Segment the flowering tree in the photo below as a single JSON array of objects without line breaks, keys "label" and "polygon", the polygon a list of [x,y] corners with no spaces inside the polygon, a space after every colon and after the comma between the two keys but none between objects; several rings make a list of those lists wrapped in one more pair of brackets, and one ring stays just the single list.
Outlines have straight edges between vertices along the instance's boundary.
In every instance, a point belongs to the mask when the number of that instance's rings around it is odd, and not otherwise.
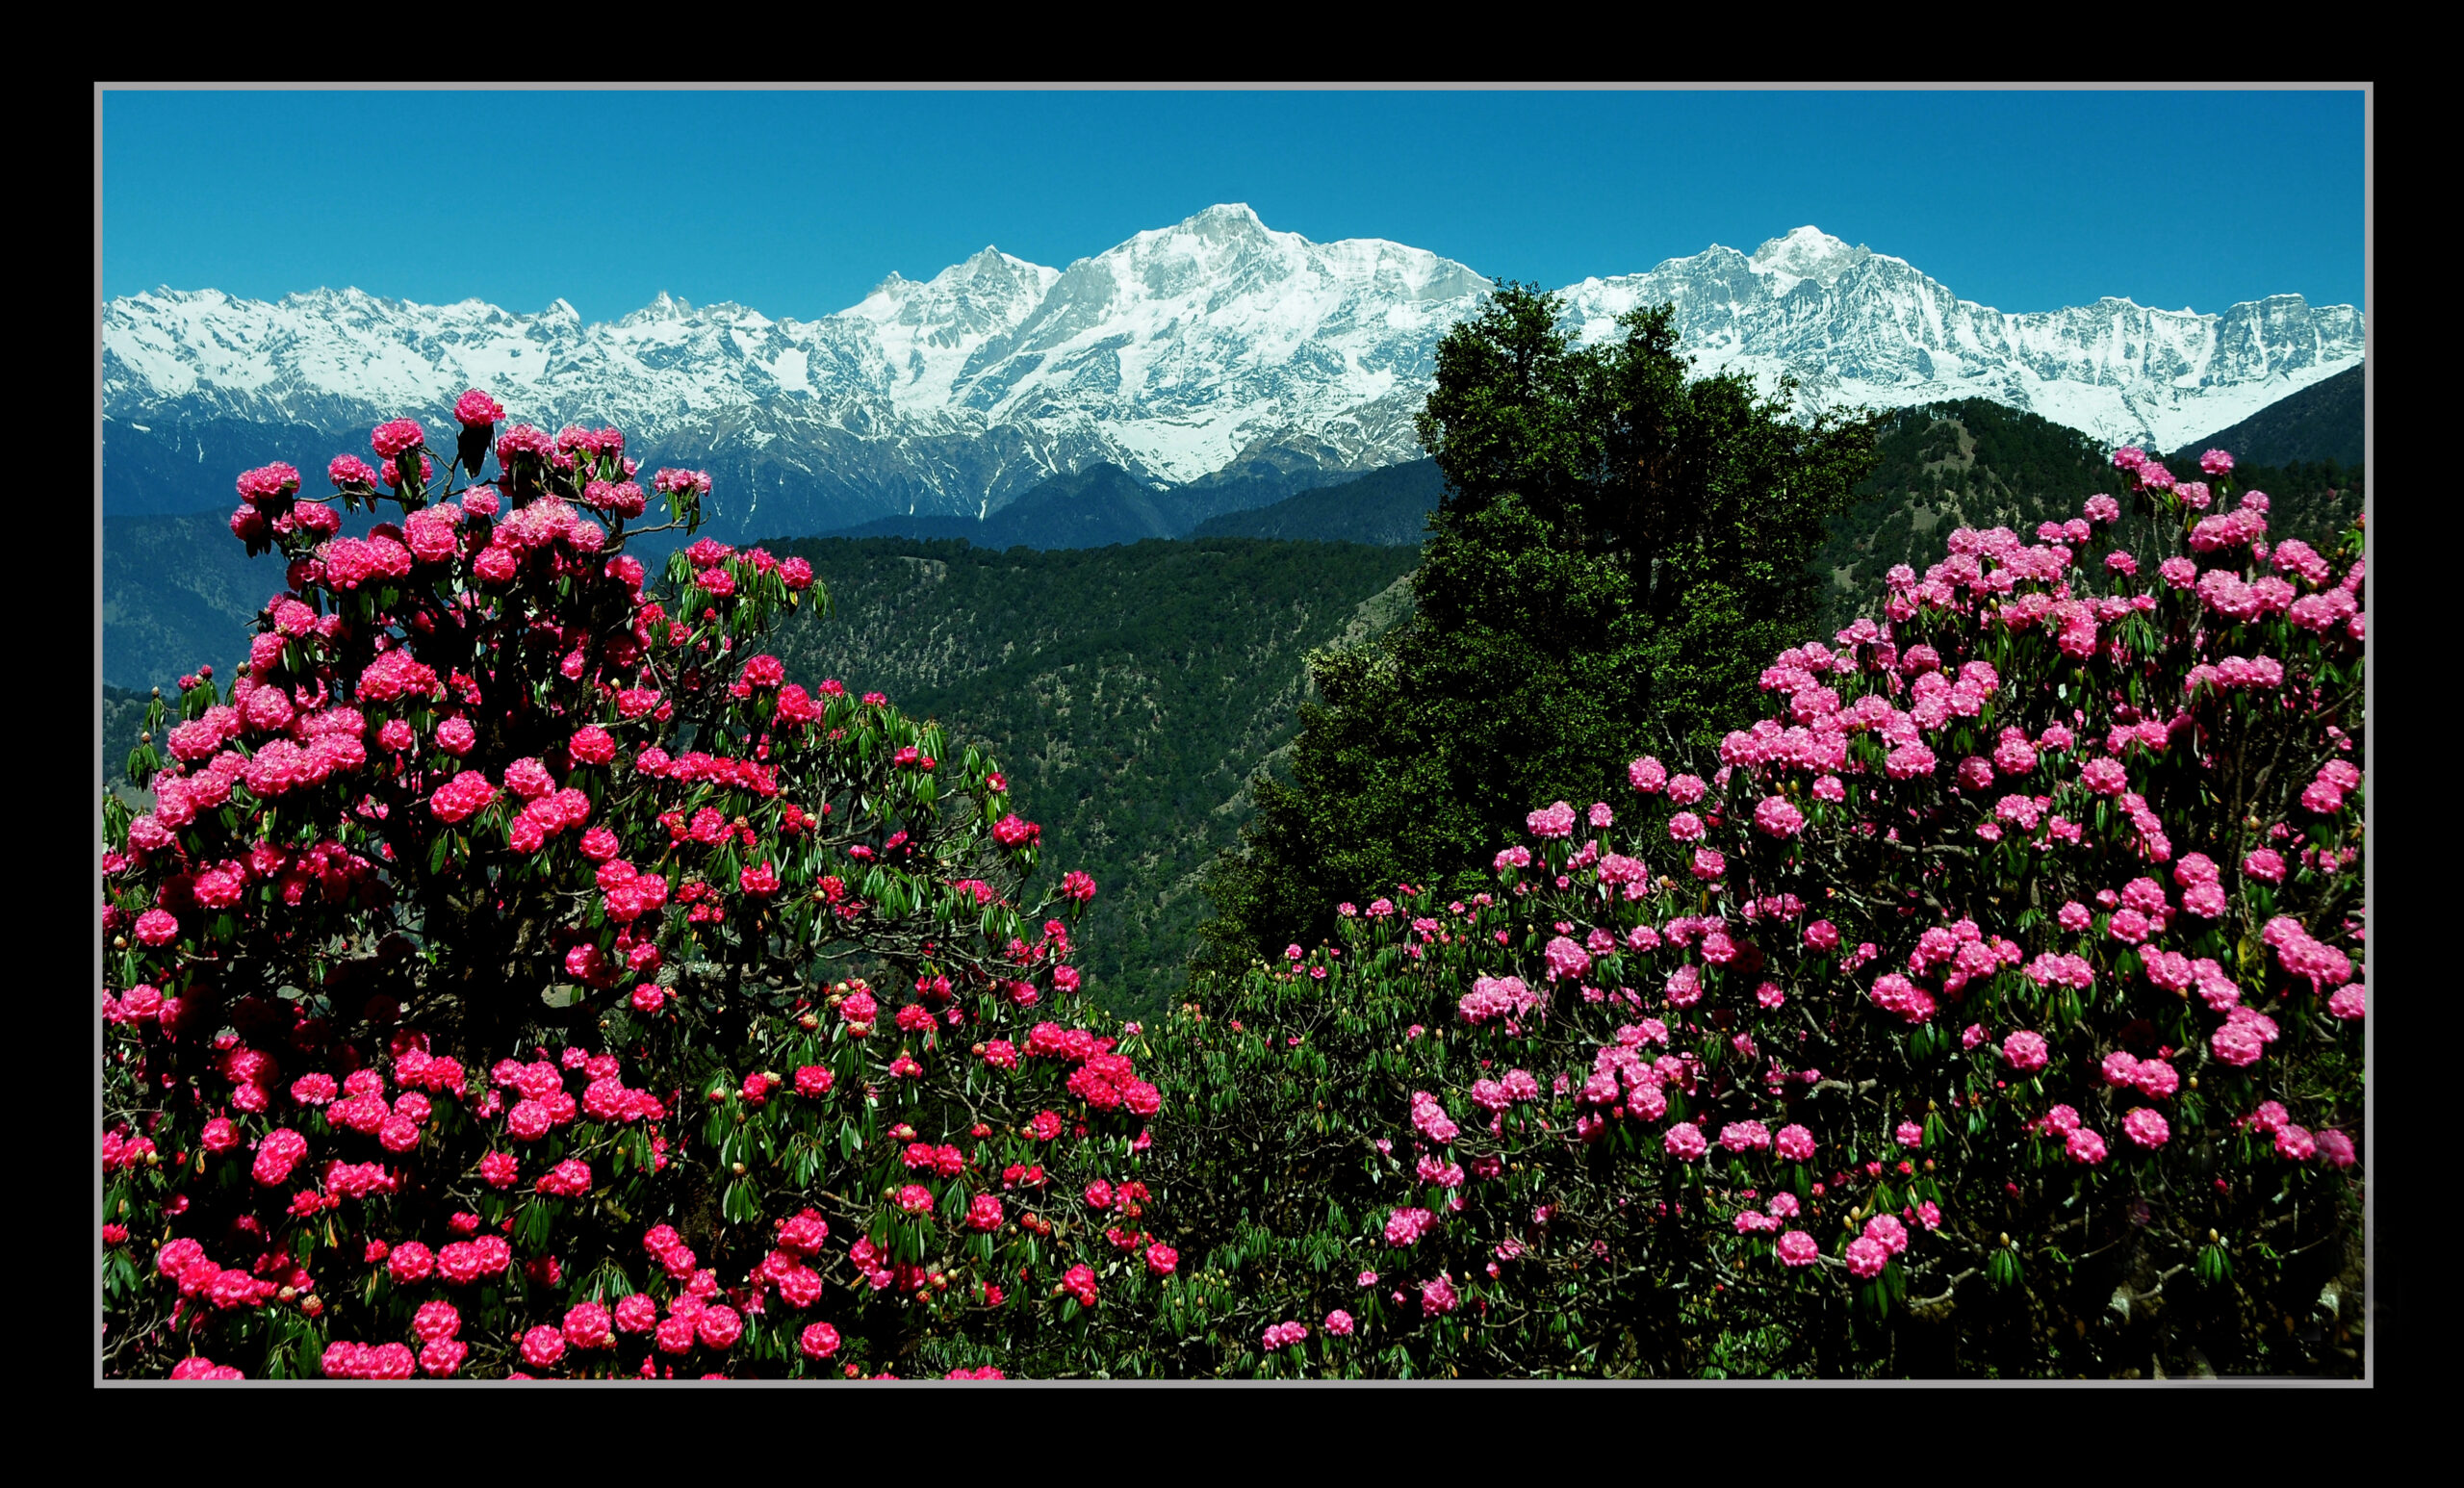
[{"label": "flowering tree", "polygon": [[[1039,846],[993,763],[871,696],[790,682],[757,640],[788,609],[819,599],[808,565],[702,540],[670,560],[661,603],[628,540],[697,523],[707,476],[661,470],[645,492],[615,430],[507,428],[493,398],[464,396],[449,448],[401,418],[328,468],[335,495],[311,497],[287,464],[243,475],[234,536],[290,559],[238,678],[184,678],[175,720],[159,700],[131,774],[153,791],[147,811],[106,803],[103,1359],[114,1375],[426,1375],[1065,1372],[1102,1365],[1112,1316],[1175,1266],[1141,1225],[1140,1155],[1161,1096],[1109,1039],[1081,1026],[1065,917],[1095,891],[1075,872],[1040,907],[1019,897]],[[345,538],[337,509],[391,504],[399,516]]]},{"label": "flowering tree", "polygon": [[1712,1369],[2087,1372],[2350,1368],[2333,1344],[2356,1309],[2363,885],[2358,872],[2363,573],[2358,527],[2323,553],[2298,539],[2268,544],[2265,495],[2227,496],[2230,457],[2214,450],[2188,482],[2128,449],[2117,456],[2153,551],[2113,551],[2114,497],[2036,534],[1963,530],[1929,573],[1894,572],[1886,617],[1780,654],[1761,679],[1772,711],[1693,770],[1634,759],[1628,802],[1543,808],[1494,862],[1494,888],[1450,902],[1412,888],[1341,913],[1339,940],[1202,989],[1159,1039],[1160,1080],[1205,1092],[1161,1141],[1150,1172],[1177,1217],[1211,1216],[1190,1280],[1222,1287],[1221,1368],[1348,1373],[1696,1373]]}]

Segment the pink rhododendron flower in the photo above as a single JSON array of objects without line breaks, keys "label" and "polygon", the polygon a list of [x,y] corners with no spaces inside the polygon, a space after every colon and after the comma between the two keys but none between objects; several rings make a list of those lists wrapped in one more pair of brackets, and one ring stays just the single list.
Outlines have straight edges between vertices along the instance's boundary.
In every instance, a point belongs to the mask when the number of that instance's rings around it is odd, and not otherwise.
[{"label": "pink rhododendron flower", "polygon": [[2151,1149],[2164,1145],[2169,1139],[2169,1126],[2162,1115],[2151,1108],[2138,1107],[2126,1114],[2122,1122],[2123,1132],[2130,1141],[2143,1148]]},{"label": "pink rhododendron flower", "polygon": [[1531,812],[1527,816],[1527,827],[1536,836],[1552,839],[1564,838],[1571,835],[1576,822],[1575,812],[1569,804],[1561,800],[1545,808]]}]

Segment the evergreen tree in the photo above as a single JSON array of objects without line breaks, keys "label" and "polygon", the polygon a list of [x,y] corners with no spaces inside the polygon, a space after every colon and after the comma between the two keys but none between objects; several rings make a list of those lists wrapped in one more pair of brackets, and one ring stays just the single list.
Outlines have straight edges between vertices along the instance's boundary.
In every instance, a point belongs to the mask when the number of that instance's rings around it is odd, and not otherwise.
[{"label": "evergreen tree", "polygon": [[1793,419],[1788,385],[1766,399],[1740,374],[1692,378],[1667,305],[1624,317],[1617,339],[1579,347],[1553,295],[1509,284],[1443,341],[1419,433],[1447,481],[1416,577],[1416,615],[1372,647],[1310,657],[1317,701],[1303,706],[1288,781],[1261,780],[1244,851],[1219,859],[1208,883],[1218,908],[1204,958],[1219,965],[1324,934],[1335,901],[1392,891],[1398,884],[1466,884],[1535,805],[1614,799],[1624,759],[1709,743],[1751,715],[1758,669],[1771,654],[1808,637],[1818,596],[1809,559],[1876,457],[1871,419]]}]

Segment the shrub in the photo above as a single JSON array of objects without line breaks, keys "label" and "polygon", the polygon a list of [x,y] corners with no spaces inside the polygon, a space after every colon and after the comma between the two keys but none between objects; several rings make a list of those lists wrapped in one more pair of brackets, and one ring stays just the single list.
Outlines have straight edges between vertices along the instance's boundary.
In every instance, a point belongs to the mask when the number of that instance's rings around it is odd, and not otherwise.
[{"label": "shrub", "polygon": [[[1691,767],[1636,758],[1621,802],[1534,810],[1484,890],[1455,899],[1409,887],[1339,914],[1336,940],[1203,986],[1157,1039],[1159,1079],[1201,1097],[1159,1141],[1151,1178],[1186,1224],[1193,1270],[1220,1277],[1239,1323],[1214,1336],[1222,1369],[1381,1373],[2094,1373],[2213,1368],[2352,1373],[2361,1146],[2361,531],[2328,552],[2267,541],[2264,494],[2229,500],[2221,451],[2194,484],[2126,449],[2116,457],[2160,551],[2105,552],[2113,497],[2036,535],[1963,530],[1928,574],[1895,573],[1886,618],[1781,654],[1760,679],[1770,714]],[[1310,1341],[1251,1330],[1342,1313]]]},{"label": "shrub", "polygon": [[[150,810],[105,803],[104,1359],[114,1375],[403,1375],[1069,1372],[1111,1358],[1110,1317],[1152,1285],[1136,1170],[1160,1096],[1109,1039],[1079,1025],[1067,918],[1093,890],[1080,874],[1040,906],[1020,899],[1040,834],[1014,813],[995,765],[870,696],[794,684],[757,641],[785,611],[819,599],[807,565],[701,540],[671,559],[662,603],[625,547],[653,501],[689,531],[708,479],[662,470],[644,492],[616,430],[496,428],[503,410],[473,392],[449,454],[409,419],[374,430],[375,466],[346,454],[330,466],[336,497],[309,497],[287,464],[243,475],[234,535],[290,559],[239,677],[184,679],[175,727],[159,701],[130,772],[153,791]],[[337,505],[399,508],[363,538],[341,537]]]}]

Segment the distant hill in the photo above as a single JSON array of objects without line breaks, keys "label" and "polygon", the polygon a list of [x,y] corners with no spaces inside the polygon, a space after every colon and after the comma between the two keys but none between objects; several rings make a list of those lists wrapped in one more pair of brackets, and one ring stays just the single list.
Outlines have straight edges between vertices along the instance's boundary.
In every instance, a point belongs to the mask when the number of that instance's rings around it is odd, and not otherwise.
[{"label": "distant hill", "polygon": [[105,682],[141,692],[210,663],[224,677],[245,656],[254,620],[270,597],[285,587],[286,562],[276,552],[249,559],[222,513],[105,518],[101,601]]},{"label": "distant hill", "polygon": [[1179,988],[1192,930],[1210,911],[1195,879],[1249,816],[1248,780],[1292,739],[1309,649],[1362,641],[1407,614],[1414,548],[1208,539],[1072,550],[989,550],[955,542],[881,539],[772,541],[771,552],[808,557],[834,603],[831,618],[799,612],[768,643],[808,686],[834,676],[857,690],[879,689],[911,714],[939,718],[959,740],[986,743],[1007,770],[1019,812],[1042,825],[1049,870],[1087,869],[1101,886],[1080,936],[1091,990],[1116,1010],[1151,1009]]},{"label": "distant hill", "polygon": [[2189,468],[2200,452],[2211,448],[2224,448],[2245,463],[2268,466],[2330,463],[2358,468],[2364,461],[2365,366],[2355,366],[2265,407],[2245,420],[2203,438],[2186,442],[2174,458],[2173,469]]},{"label": "distant hill", "polygon": [[[1279,500],[1328,479],[1324,473],[1312,470],[1284,472],[1262,460],[1241,475],[1213,477],[1185,486],[1160,488],[1142,481],[1118,466],[1103,464],[1048,478],[983,520],[922,514],[885,518],[820,535],[830,538],[897,537],[929,540],[955,539],[996,551],[1017,546],[1044,550],[1098,547],[1188,535],[1207,522]],[[1208,535],[1258,535],[1227,532]]]},{"label": "distant hill", "polygon": [[1307,491],[1264,507],[1209,518],[1194,530],[1193,537],[1243,537],[1355,542],[1390,546],[1418,545],[1426,534],[1426,518],[1440,503],[1445,482],[1433,460],[1424,459],[1379,470],[1355,478]]},{"label": "distant hill", "polygon": [[958,539],[994,552],[1019,546],[1037,549],[1091,548],[1178,536],[1195,523],[1185,517],[1176,492],[1150,487],[1116,465],[1100,464],[1080,472],[1061,475],[1041,482],[984,520],[926,515],[886,518],[825,535],[841,538],[901,537],[911,539]]},{"label": "distant hill", "polygon": [[[2103,444],[2073,429],[1981,398],[1901,410],[1886,416],[1881,429],[1878,471],[1856,489],[1859,504],[1833,520],[1812,566],[1825,584],[1817,635],[1827,637],[1860,615],[1877,611],[1888,569],[1902,562],[1920,572],[1947,554],[1947,535],[1959,526],[2010,526],[2031,541],[2040,522],[2073,518],[2086,496],[2125,490]],[[2360,510],[2362,471],[2329,462],[2267,466],[2246,457],[2232,475],[2237,488],[2267,490],[2273,502],[2269,526],[2275,535],[2325,539],[2344,529]],[[2195,475],[2194,452],[2171,465],[2177,474]],[[2220,436],[2212,446],[2242,450]],[[2124,532],[2123,545],[2144,542]]]}]

